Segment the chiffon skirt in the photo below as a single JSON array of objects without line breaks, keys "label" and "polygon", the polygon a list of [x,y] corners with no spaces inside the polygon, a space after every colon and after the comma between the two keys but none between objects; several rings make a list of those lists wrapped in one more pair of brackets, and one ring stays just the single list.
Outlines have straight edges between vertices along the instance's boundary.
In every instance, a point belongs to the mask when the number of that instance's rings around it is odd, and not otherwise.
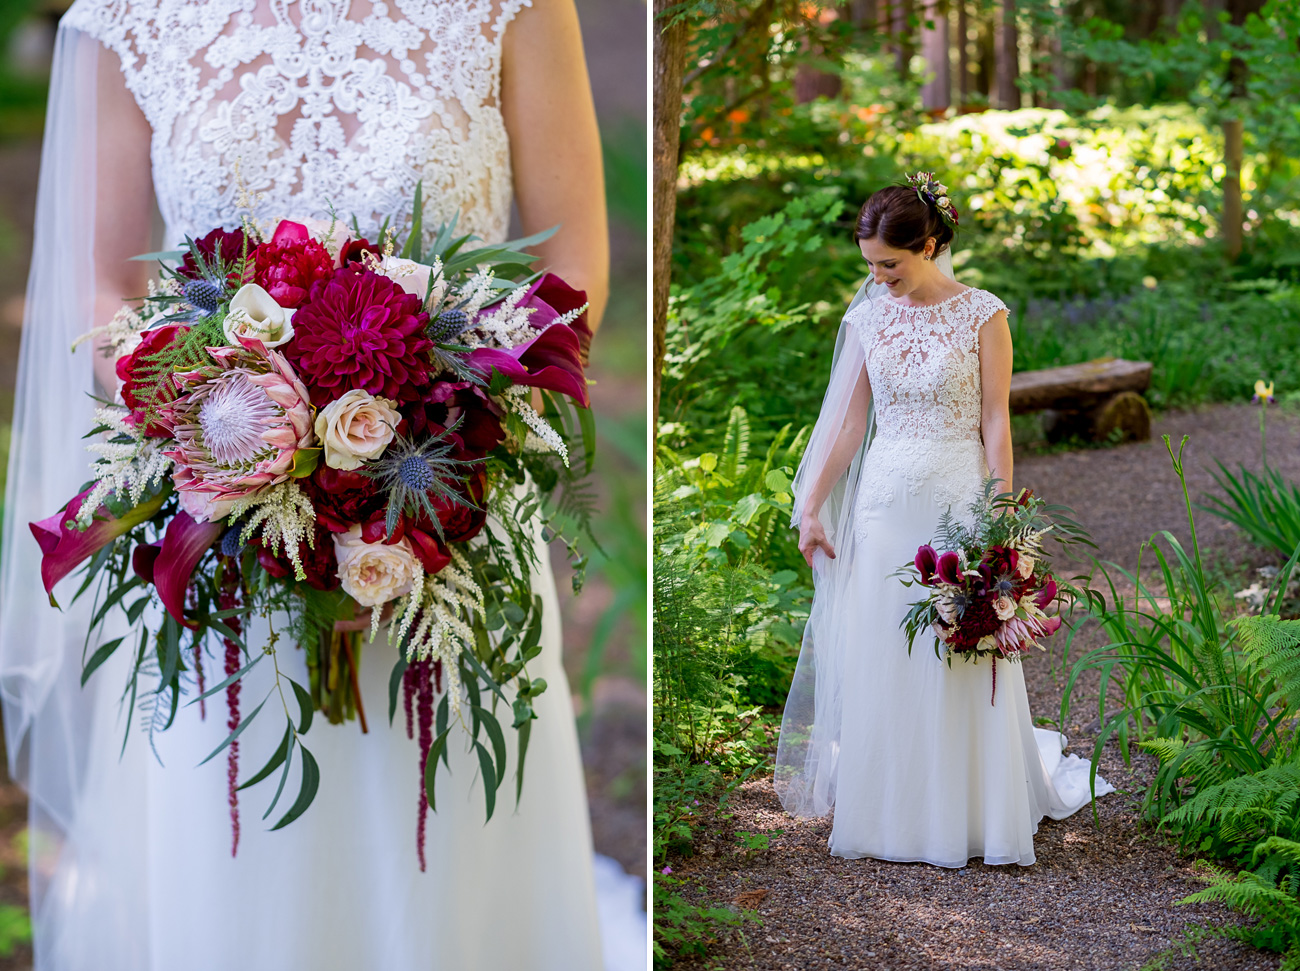
[{"label": "chiffon skirt", "polygon": [[[496,813],[486,825],[481,777],[456,730],[450,738],[450,772],[438,772],[437,811],[427,816],[427,873],[417,868],[416,831],[421,772],[417,742],[407,739],[401,705],[391,728],[387,719],[389,677],[396,654],[382,639],[363,646],[360,672],[370,731],[363,735],[355,722],[332,726],[318,718],[304,741],[320,764],[320,790],[307,813],[277,833],[267,829],[293,803],[300,769],[295,767],[273,816],[260,819],[274,792],[276,776],[239,793],[242,836],[232,859],[225,753],[197,766],[227,735],[224,692],[208,699],[206,719],[200,720],[198,706],[182,707],[173,726],[156,736],[157,758],[144,734],[134,728],[123,755],[119,696],[126,673],[126,646],[86,687],[87,704],[95,704],[96,729],[83,798],[70,831],[33,854],[36,881],[49,888],[35,917],[38,971],[415,971],[419,969],[593,971],[601,966],[588,809],[570,696],[561,662],[559,612],[553,576],[545,560],[534,585],[544,598],[543,652],[529,670],[550,685],[537,702],[521,804],[514,801],[514,733],[507,728],[510,776],[498,792]],[[245,715],[265,696],[266,706],[241,737],[241,780],[258,770],[278,745],[286,722],[267,657],[246,677],[240,706]],[[306,685],[304,654],[283,639],[276,653],[281,670]],[[208,659],[207,684],[219,682],[218,662]],[[264,642],[256,628],[247,640],[251,649]]]},{"label": "chiffon skirt", "polygon": [[[992,689],[991,660],[938,659],[930,632],[919,633],[910,655],[900,621],[922,592],[890,575],[913,559],[920,544],[934,542],[943,506],[935,498],[935,481],[911,482],[901,475],[894,484],[892,502],[861,510],[866,533],[857,541],[856,610],[871,621],[859,624],[860,640],[845,656],[831,854],[842,858],[871,858],[959,867],[978,856],[987,864],[1034,863],[1033,836],[1044,814],[1060,820],[1090,802],[1089,762],[1074,755],[1062,757],[1065,736],[1033,727],[1021,663],[1040,663],[1032,654],[1023,662],[997,661],[996,694]],[[1097,795],[1114,789],[1098,777]]]}]

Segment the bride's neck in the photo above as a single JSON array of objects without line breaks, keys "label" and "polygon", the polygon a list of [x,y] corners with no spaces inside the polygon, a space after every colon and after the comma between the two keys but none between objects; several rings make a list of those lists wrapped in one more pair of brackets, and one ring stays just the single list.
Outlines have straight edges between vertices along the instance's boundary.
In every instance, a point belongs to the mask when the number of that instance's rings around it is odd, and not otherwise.
[{"label": "bride's neck", "polygon": [[925,305],[940,302],[959,293],[965,288],[947,276],[935,265],[931,264],[931,272],[911,290],[900,296],[892,298],[898,303],[911,306]]}]

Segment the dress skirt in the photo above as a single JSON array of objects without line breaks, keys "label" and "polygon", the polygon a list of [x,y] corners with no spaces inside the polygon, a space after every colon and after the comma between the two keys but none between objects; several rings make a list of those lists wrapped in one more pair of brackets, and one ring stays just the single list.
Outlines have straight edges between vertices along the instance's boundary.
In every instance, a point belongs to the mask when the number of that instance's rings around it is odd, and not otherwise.
[{"label": "dress skirt", "polygon": [[[417,867],[416,833],[421,777],[418,743],[407,738],[401,704],[391,728],[387,720],[389,678],[397,654],[383,639],[363,645],[360,674],[370,733],[362,734],[356,722],[328,725],[319,714],[304,740],[320,765],[320,791],[305,815],[278,832],[267,831],[295,800],[299,770],[295,767],[274,814],[263,822],[279,774],[239,794],[241,833],[237,855],[232,858],[225,753],[198,765],[228,734],[224,692],[208,699],[205,720],[196,706],[182,707],[173,726],[150,740],[135,728],[121,756],[123,720],[118,700],[128,668],[125,648],[91,679],[86,692],[97,721],[84,800],[71,832],[48,855],[39,966],[57,971],[388,971],[499,971],[594,971],[601,966],[588,811],[573,714],[561,657],[559,611],[551,569],[544,559],[533,583],[544,599],[543,653],[529,668],[550,686],[538,699],[521,804],[514,799],[515,736],[506,723],[510,775],[499,790],[494,817],[485,825],[482,780],[457,731],[450,738],[450,769],[437,774],[437,812],[427,816],[427,873]],[[240,738],[240,780],[249,778],[276,749],[286,724],[268,656],[245,678],[240,706],[245,717],[266,696],[266,706]],[[276,653],[281,669],[306,686],[304,653],[282,638]],[[263,620],[248,636],[250,650],[265,642]],[[219,662],[208,657],[207,684],[220,682]],[[298,713],[287,684],[290,712]]]},{"label": "dress skirt", "polygon": [[[1034,863],[1033,836],[1042,817],[1065,818],[1089,802],[1089,762],[1076,756],[1062,757],[1064,735],[1034,727],[1029,708],[1022,663],[1040,663],[1032,655],[1024,662],[997,661],[996,694],[992,684],[991,658],[969,661],[936,657],[932,633],[920,631],[910,654],[900,624],[912,603],[922,599],[924,587],[905,587],[895,572],[913,560],[920,544],[935,543],[941,514],[952,504],[954,515],[964,516],[972,494],[953,504],[950,478],[883,474],[881,469],[863,469],[874,490],[857,512],[857,567],[854,571],[857,642],[846,651],[831,854],[843,858],[863,857],[961,868],[974,856],[989,864]],[[1114,791],[1099,777],[1096,793]]]}]

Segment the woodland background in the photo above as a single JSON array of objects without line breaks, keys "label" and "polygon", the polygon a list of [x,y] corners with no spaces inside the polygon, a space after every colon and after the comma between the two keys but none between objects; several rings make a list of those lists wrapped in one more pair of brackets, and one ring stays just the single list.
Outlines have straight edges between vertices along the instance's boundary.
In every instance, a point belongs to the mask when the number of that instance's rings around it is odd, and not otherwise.
[{"label": "woodland background", "polygon": [[[1048,721],[1070,728],[1061,700],[1094,709],[1097,752],[1134,767],[1133,815],[1177,850],[1225,869],[1207,892],[1259,921],[1237,935],[1300,966],[1296,777],[1294,604],[1285,581],[1271,580],[1300,544],[1300,504],[1290,452],[1264,451],[1264,428],[1291,429],[1300,396],[1300,10],[1295,0],[856,0],[840,4],[786,0],[655,0],[653,165],[654,357],[654,834],[656,961],[663,966],[784,967],[752,897],[723,898],[721,869],[739,873],[777,847],[783,823],[737,832],[739,805],[768,799],[775,734],[811,597],[811,580],[789,529],[790,481],[824,390],[840,315],[867,271],[852,240],[852,218],[869,193],[919,169],[938,173],[961,213],[953,257],[959,281],[996,292],[1009,306],[1017,372],[1115,355],[1154,363],[1148,398],[1160,428],[1235,428],[1217,439],[1180,473],[1162,447],[1047,440],[1040,415],[1014,417],[1018,462],[1069,465],[1080,484],[1133,462],[1134,473],[1076,489],[1079,515],[1099,536],[1100,556],[1121,565],[1094,569],[1097,598],[1080,602],[1077,639],[1048,684]],[[1170,502],[1152,519],[1124,517],[1162,488]],[[1138,547],[1154,529],[1171,529],[1146,550],[1147,573],[1135,575]],[[1248,408],[1260,379],[1273,384],[1258,408],[1278,404],[1267,417]],[[1270,581],[1286,594],[1263,601]],[[1253,583],[1255,600],[1233,595]]]}]

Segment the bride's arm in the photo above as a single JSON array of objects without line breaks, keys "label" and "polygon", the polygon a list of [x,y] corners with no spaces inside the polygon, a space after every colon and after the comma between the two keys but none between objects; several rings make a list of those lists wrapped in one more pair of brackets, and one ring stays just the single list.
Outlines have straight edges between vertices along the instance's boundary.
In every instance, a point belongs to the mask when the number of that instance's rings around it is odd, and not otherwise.
[{"label": "bride's arm", "polygon": [[510,140],[515,195],[524,234],[531,234],[559,224],[559,232],[535,248],[541,264],[589,295],[588,321],[593,330],[598,326],[608,297],[609,249],[600,140],[574,0],[534,0],[532,6],[523,8],[508,26],[503,41],[501,109]]},{"label": "bride's arm", "polygon": [[[100,49],[97,66],[96,193],[94,220],[94,244],[95,290],[94,321],[86,327],[106,325],[127,300],[145,295],[151,265],[143,261],[130,261],[130,257],[150,251],[153,205],[150,148],[151,128],[131,93],[127,90],[116,54]],[[106,345],[100,336],[94,342],[94,371],[97,382],[110,399],[118,386],[113,357],[104,355]]]},{"label": "bride's arm", "polygon": [[980,336],[980,361],[982,406],[981,429],[990,475],[1002,481],[998,491],[1012,491],[1013,459],[1012,441],[1009,412],[1009,395],[1013,356],[1007,313],[1000,311],[983,324]]},{"label": "bride's arm", "polygon": [[819,519],[819,512],[832,488],[846,469],[863,442],[867,429],[871,391],[865,365],[853,389],[840,430],[820,473],[812,485],[804,505],[799,524],[799,549],[811,567],[813,552],[820,547],[829,558],[835,559],[835,552]]}]

